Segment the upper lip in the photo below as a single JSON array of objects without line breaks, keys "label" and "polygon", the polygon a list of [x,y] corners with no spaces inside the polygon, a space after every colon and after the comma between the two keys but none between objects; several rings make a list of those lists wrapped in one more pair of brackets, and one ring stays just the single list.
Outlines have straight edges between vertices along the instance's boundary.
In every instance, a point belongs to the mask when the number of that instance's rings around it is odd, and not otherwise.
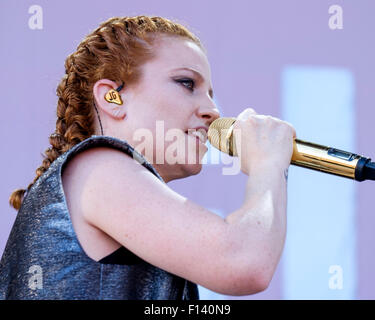
[{"label": "upper lip", "polygon": [[204,142],[208,141],[207,140],[207,137],[208,127],[203,126],[199,126],[194,128],[190,128],[185,132],[189,133],[189,130],[193,132],[196,131],[197,131],[203,134],[204,136]]}]

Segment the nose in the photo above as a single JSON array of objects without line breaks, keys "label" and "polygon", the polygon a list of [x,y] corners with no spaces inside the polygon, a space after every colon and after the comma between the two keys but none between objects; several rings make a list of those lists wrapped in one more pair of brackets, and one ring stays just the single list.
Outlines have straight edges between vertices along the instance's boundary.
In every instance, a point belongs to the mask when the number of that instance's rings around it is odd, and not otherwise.
[{"label": "nose", "polygon": [[197,111],[197,115],[198,117],[203,119],[204,120],[206,125],[209,126],[212,122],[218,118],[220,118],[220,113],[215,104],[210,105],[212,106],[208,105],[200,107]]}]

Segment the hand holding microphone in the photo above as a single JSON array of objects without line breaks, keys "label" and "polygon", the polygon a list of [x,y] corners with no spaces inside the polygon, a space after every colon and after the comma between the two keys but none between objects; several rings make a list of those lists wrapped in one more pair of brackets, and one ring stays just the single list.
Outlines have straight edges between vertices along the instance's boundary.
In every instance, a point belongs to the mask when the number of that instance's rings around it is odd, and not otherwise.
[{"label": "hand holding microphone", "polygon": [[291,164],[302,167],[348,178],[359,181],[370,180],[375,180],[375,163],[371,159],[356,154],[333,148],[297,139],[295,130],[291,124],[274,117],[263,115],[257,115],[253,109],[249,108],[243,111],[237,118],[219,118],[212,122],[208,131],[208,140],[215,147],[224,152],[234,156],[239,156],[241,161],[241,170],[247,174],[257,166],[265,163],[280,167],[285,169]]},{"label": "hand holding microphone", "polygon": [[289,167],[293,150],[293,140],[296,136],[295,129],[288,123],[276,118],[270,116],[258,115],[252,108],[248,108],[238,115],[233,125],[232,141],[227,141],[235,144],[233,147],[235,153],[240,157],[241,163],[241,170],[246,174],[257,167],[266,165],[268,166],[279,167],[283,170]]}]

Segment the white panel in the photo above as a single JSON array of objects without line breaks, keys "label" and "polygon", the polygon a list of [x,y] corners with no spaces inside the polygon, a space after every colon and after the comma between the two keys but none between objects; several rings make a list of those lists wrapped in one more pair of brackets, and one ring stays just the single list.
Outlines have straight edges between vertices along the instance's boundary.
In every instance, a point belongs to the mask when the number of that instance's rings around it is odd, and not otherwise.
[{"label": "white panel", "polygon": [[[355,221],[356,181],[290,165],[289,171],[288,190],[288,227],[286,243],[282,258],[283,282],[283,298],[288,299],[354,299],[356,295],[357,269],[356,260],[356,228]],[[283,70],[281,78],[282,109],[281,118],[289,122],[296,128],[297,138],[348,151],[355,152],[355,124],[356,120],[354,94],[354,81],[352,75],[348,70],[337,68],[322,68],[298,66],[289,66]]]}]

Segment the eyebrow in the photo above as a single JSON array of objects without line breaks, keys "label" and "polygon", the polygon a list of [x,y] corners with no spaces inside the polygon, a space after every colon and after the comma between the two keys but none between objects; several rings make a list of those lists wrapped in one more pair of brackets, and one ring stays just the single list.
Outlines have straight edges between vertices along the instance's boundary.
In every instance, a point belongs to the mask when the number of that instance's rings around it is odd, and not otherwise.
[{"label": "eyebrow", "polygon": [[[185,70],[193,72],[196,76],[198,76],[203,82],[204,80],[204,76],[203,78],[202,74],[195,70],[191,68],[184,67],[180,67],[182,68],[177,68],[172,70]],[[212,100],[214,96],[214,94],[213,90],[211,87],[209,90],[209,94],[211,98]]]}]

